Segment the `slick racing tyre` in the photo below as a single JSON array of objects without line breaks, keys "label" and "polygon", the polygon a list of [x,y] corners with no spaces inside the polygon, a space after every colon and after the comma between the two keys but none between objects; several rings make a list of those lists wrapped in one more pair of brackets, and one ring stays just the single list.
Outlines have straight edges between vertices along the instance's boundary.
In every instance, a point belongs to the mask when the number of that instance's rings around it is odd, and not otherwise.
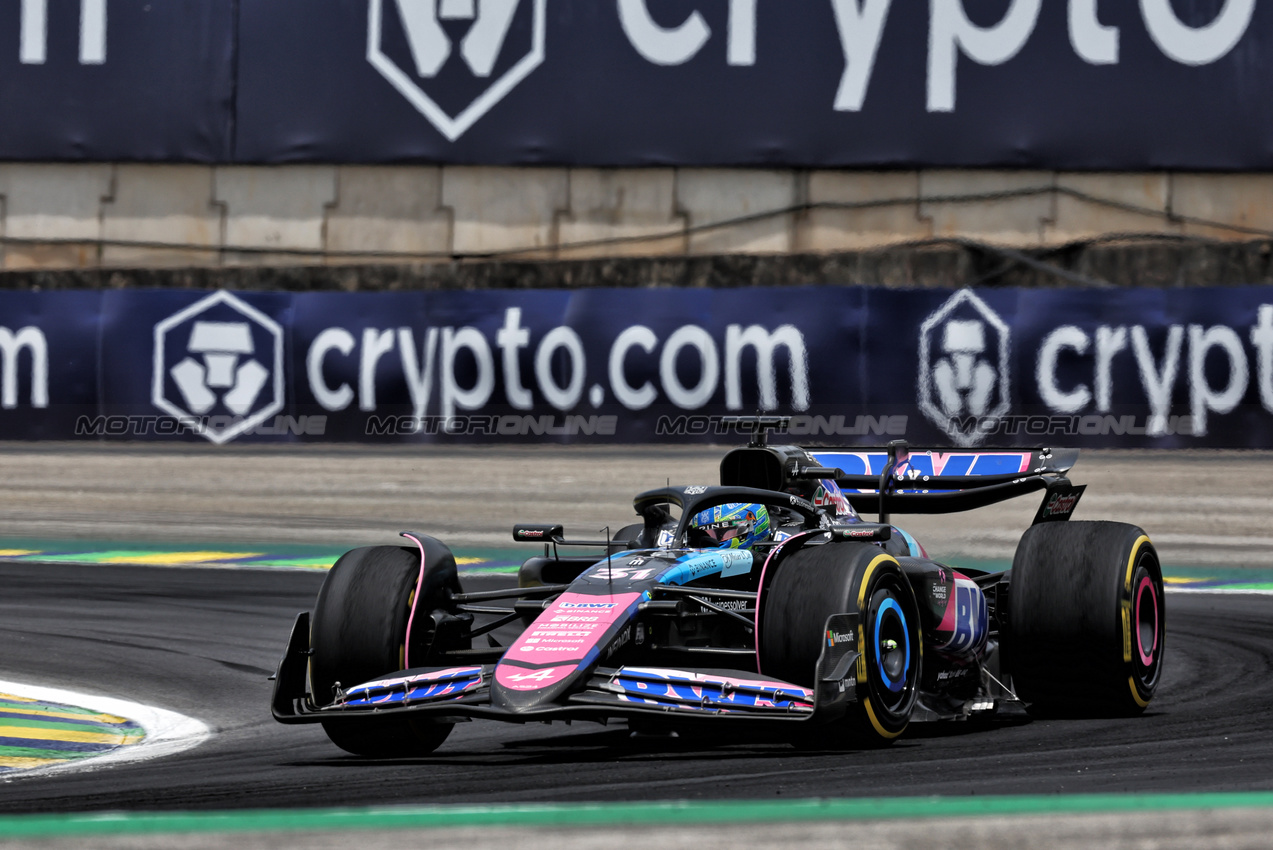
[{"label": "slick racing tyre", "polygon": [[854,542],[824,544],[801,549],[781,561],[773,579],[762,592],[758,641],[760,668],[765,675],[813,688],[817,664],[825,642],[826,619],[835,614],[858,613],[858,645],[865,656],[857,665],[857,702],[851,703],[844,727],[821,737],[821,742],[858,747],[889,744],[906,729],[917,698],[922,659],[919,611],[912,589],[894,558],[878,547]]},{"label": "slick racing tyre", "polygon": [[[419,667],[434,649],[433,612],[447,608],[450,592],[460,591],[454,558],[448,548],[433,538],[423,537],[426,566],[419,601],[420,551],[414,547],[381,546],[356,549],[344,554],[330,570],[317,598],[311,628],[310,684],[314,701],[321,706],[332,702],[338,687],[346,688],[404,669],[408,661]],[[454,724],[429,722],[402,715],[384,717],[324,721],[322,725],[333,743],[348,752],[369,757],[408,756],[431,752],[444,741]],[[407,646],[409,620],[412,626],[411,647]]]},{"label": "slick racing tyre", "polygon": [[1007,632],[1002,645],[1017,695],[1029,705],[1031,713],[1043,715],[1120,716],[1143,713],[1161,680],[1165,631],[1163,584],[1159,560],[1151,541],[1139,527],[1121,523],[1068,521],[1035,525],[1026,531],[1017,548],[1010,577]]}]

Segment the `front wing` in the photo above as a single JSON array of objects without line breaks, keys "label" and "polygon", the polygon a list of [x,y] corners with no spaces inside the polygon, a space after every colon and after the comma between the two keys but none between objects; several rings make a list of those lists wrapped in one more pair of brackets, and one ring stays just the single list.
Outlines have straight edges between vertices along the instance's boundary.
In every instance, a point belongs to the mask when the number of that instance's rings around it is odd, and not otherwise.
[{"label": "front wing", "polygon": [[[497,664],[409,669],[342,691],[330,705],[317,705],[306,689],[309,625],[307,612],[297,618],[289,644],[276,674],[272,706],[273,717],[281,723],[307,723],[338,719],[345,721],[409,713],[439,719],[480,718],[519,722],[583,719],[602,721],[621,718],[677,720],[712,719],[791,723],[823,723],[840,719],[857,697],[857,652],[852,643],[837,643],[829,637],[818,662],[814,689],[734,670],[675,669],[633,665],[594,668],[581,674],[580,686],[555,703],[532,708],[512,710],[492,705],[491,690]],[[843,614],[828,618],[827,634],[840,636],[856,633],[857,615]],[[536,671],[523,671],[521,675],[534,676]]]}]

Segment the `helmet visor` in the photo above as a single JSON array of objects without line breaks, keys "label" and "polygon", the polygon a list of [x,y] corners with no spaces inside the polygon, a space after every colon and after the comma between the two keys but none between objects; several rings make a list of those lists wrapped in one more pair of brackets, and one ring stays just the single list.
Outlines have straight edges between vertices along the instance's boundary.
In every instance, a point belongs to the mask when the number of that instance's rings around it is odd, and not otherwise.
[{"label": "helmet visor", "polygon": [[732,540],[744,534],[751,522],[735,521],[710,524],[697,529],[708,539],[717,543],[724,543]]}]

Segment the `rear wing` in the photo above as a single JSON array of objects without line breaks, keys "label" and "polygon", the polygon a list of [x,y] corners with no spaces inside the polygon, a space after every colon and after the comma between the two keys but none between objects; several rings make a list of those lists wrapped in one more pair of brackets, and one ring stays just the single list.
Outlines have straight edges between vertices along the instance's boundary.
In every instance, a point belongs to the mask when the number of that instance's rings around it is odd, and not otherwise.
[{"label": "rear wing", "polygon": [[[1078,449],[1056,450],[1045,448],[1013,450],[945,451],[938,449],[914,449],[896,444],[885,449],[817,451],[813,456],[823,466],[840,470],[835,479],[855,509],[889,513],[936,514],[970,510],[1042,490],[1071,495],[1084,489],[1071,484],[1066,475],[1078,459]],[[1064,517],[1047,515],[1035,521]]]},{"label": "rear wing", "polygon": [[880,512],[880,522],[887,522],[890,513],[937,514],[972,510],[1037,491],[1047,491],[1034,522],[1069,519],[1085,487],[1073,485],[1065,475],[1079,458],[1077,449],[990,449],[955,451],[932,448],[912,448],[902,440],[881,448],[812,448],[764,445],[763,437],[727,454],[721,464],[721,484],[785,490],[810,479],[834,479],[858,512]]}]

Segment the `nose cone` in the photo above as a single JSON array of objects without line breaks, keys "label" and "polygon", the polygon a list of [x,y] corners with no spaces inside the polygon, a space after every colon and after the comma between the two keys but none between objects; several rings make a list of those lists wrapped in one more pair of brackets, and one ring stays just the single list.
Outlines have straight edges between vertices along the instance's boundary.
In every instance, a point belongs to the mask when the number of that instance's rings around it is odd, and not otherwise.
[{"label": "nose cone", "polygon": [[607,592],[587,593],[569,591],[558,597],[510,647],[497,667],[491,694],[492,706],[512,711],[525,711],[559,701],[582,685],[606,649],[619,640],[642,595],[639,591],[613,594]]}]

